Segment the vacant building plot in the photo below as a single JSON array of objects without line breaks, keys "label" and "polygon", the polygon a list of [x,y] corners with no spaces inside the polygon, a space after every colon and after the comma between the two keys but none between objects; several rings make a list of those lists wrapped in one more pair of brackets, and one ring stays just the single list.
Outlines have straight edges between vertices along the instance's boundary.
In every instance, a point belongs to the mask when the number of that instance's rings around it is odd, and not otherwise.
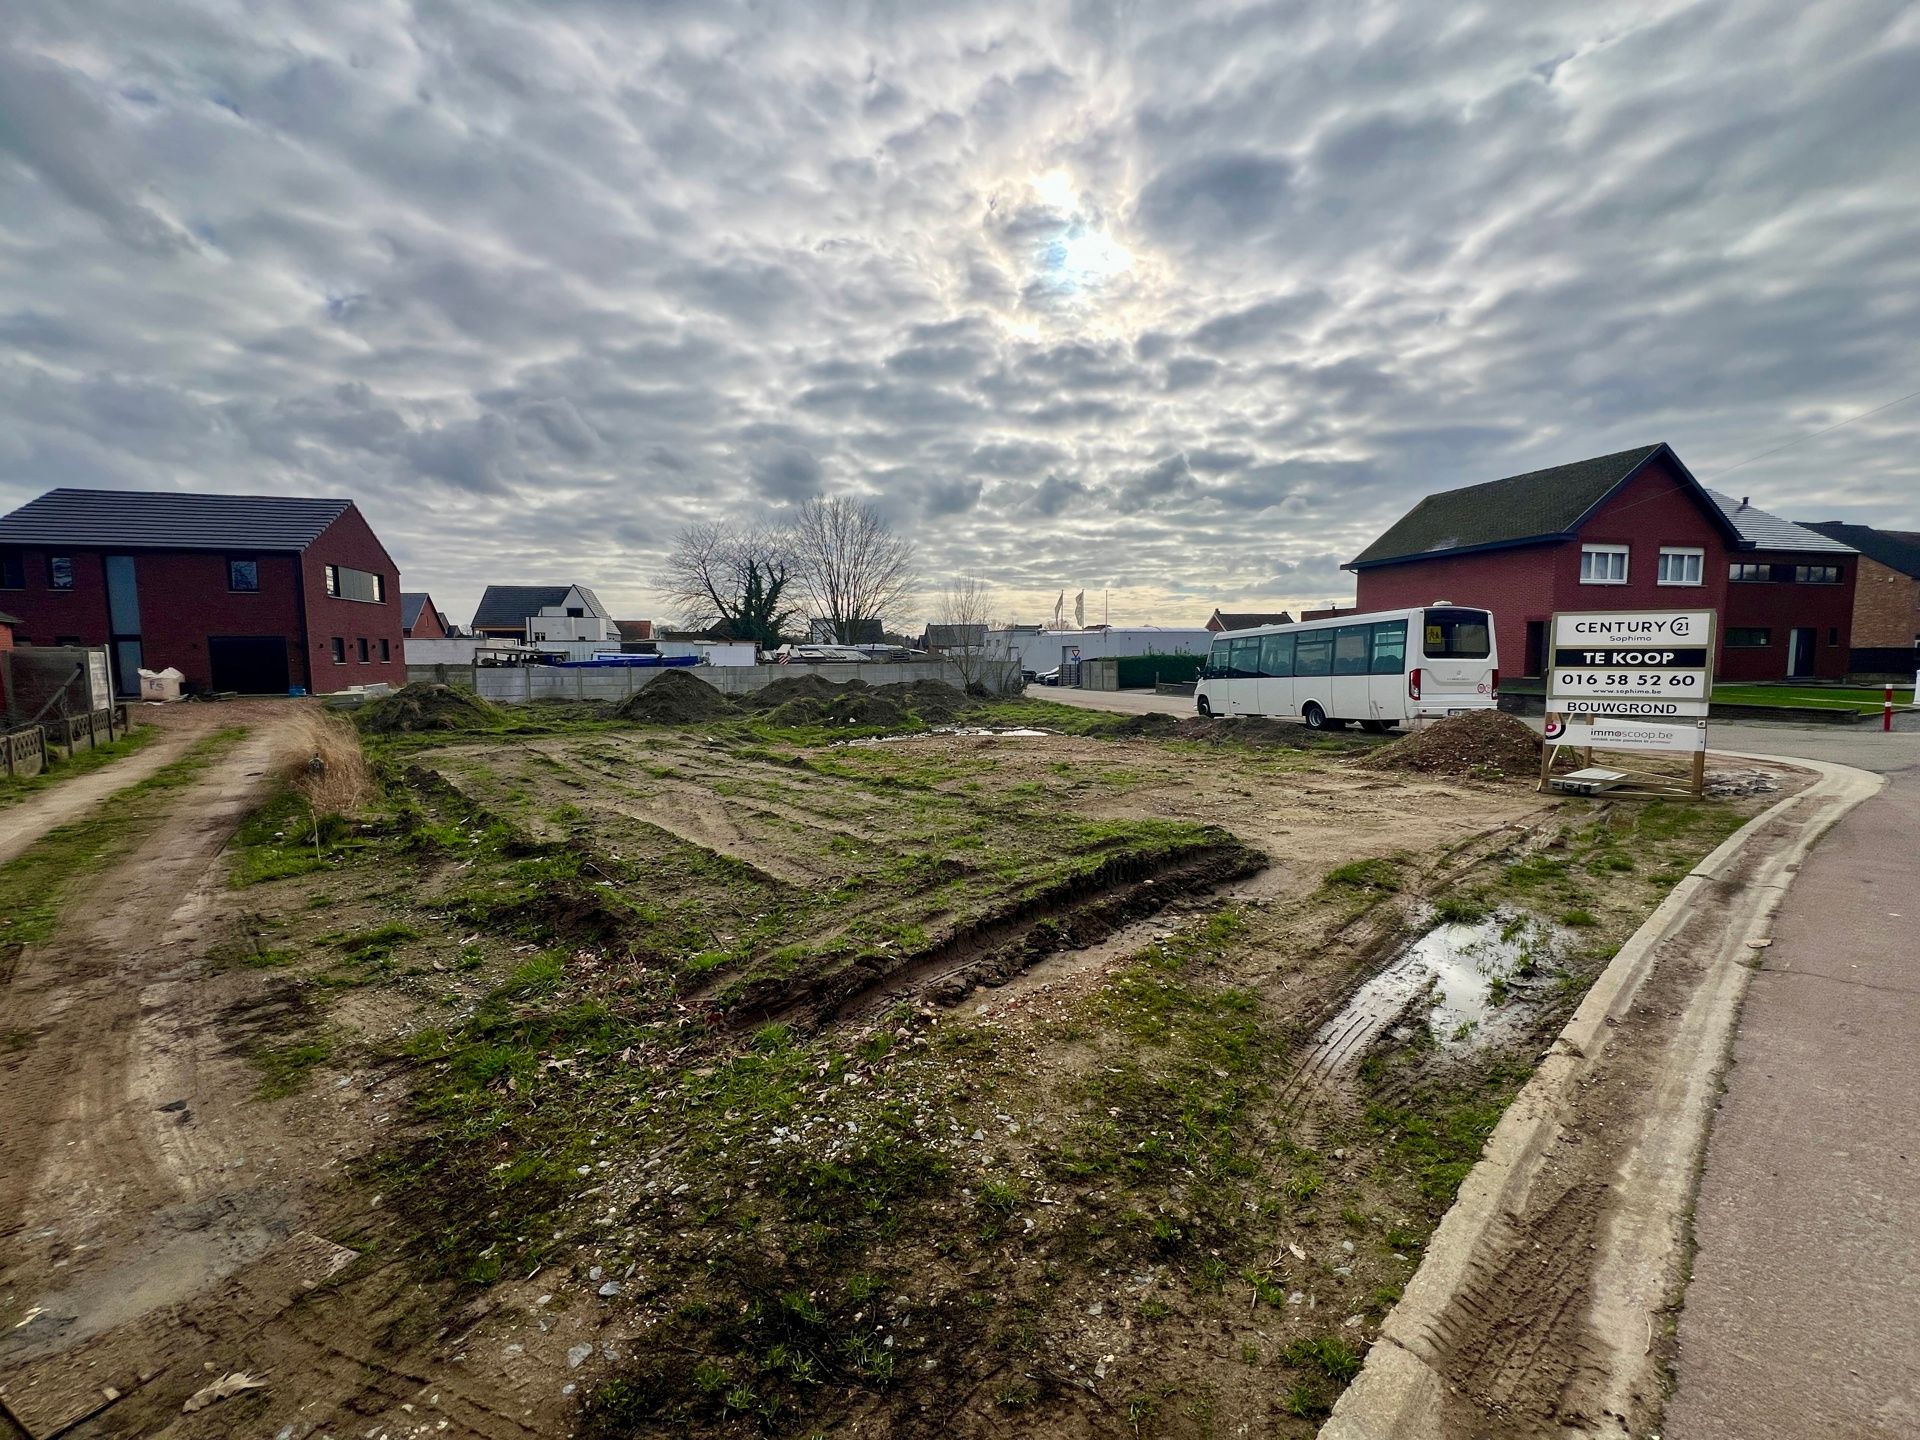
[{"label": "vacant building plot", "polygon": [[[21,1181],[38,1230],[0,1234],[0,1400],[30,1433],[129,1434],[815,1435],[1309,1435],[1346,1382],[1505,1103],[1593,976],[1669,887],[1764,799],[1681,806],[1550,801],[1484,764],[1456,777],[1363,768],[1366,740],[1141,723],[1025,702],[973,707],[947,696],[791,696],[760,712],[677,699],[700,718],[652,725],[573,706],[494,712],[439,703],[367,741],[380,793],[350,815],[295,789],[269,793],[232,846],[224,892],[196,892],[196,956],[168,955],[193,991],[149,977],[155,1007],[191,1004],[206,1023],[167,1029],[176,1073],[201,1055],[210,1096],[156,1096],[150,1129],[173,1164],[183,1204],[247,1222],[177,1261],[197,1279],[144,1276],[160,1303],[105,1299],[121,1261],[63,1247],[57,1207]],[[72,918],[49,922],[16,957],[35,973]],[[182,1412],[197,1392],[233,1374],[264,1380]]]}]

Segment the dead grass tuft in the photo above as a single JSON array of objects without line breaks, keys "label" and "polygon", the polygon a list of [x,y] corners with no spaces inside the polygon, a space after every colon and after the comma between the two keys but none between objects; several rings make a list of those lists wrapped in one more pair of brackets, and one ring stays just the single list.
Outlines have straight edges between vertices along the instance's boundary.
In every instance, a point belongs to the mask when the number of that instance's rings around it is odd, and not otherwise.
[{"label": "dead grass tuft", "polygon": [[290,727],[278,758],[278,767],[296,793],[309,805],[317,817],[350,815],[363,807],[376,793],[372,774],[361,748],[355,726],[344,717],[320,711],[303,712],[298,722]]}]

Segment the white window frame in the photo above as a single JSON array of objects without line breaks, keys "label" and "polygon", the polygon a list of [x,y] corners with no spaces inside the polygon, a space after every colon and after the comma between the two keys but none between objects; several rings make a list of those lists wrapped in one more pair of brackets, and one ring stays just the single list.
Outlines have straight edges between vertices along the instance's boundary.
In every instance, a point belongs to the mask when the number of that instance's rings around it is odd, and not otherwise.
[{"label": "white window frame", "polygon": [[[1704,549],[1696,547],[1680,547],[1662,546],[1659,551],[1659,567],[1656,576],[1658,586],[1697,587],[1704,584]],[[1670,557],[1683,560],[1692,559],[1693,579],[1673,579],[1666,576],[1667,562]]]},{"label": "white window frame", "polygon": [[[1580,583],[1594,585],[1624,585],[1628,583],[1630,546],[1623,544],[1583,544],[1581,552],[1581,564]],[[1620,556],[1619,576],[1595,577],[1591,572],[1589,557],[1604,556]]]}]

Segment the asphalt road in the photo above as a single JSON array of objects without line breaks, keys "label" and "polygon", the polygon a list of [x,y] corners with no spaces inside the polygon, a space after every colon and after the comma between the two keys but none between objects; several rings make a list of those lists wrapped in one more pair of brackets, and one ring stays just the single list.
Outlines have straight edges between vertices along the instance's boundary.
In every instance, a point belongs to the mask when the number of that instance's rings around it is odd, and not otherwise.
[{"label": "asphalt road", "polygon": [[[1920,952],[1913,940],[1920,904],[1914,892],[1920,843],[1920,765],[1910,760],[1881,793],[1850,813],[1815,850],[1788,892],[1744,1006],[1695,1207],[1697,1254],[1679,1328],[1678,1382],[1664,1432],[1672,1440],[1864,1440],[1920,1435],[1920,1069],[1912,1061],[1920,1030]],[[1878,770],[1920,736],[1895,734],[1862,751]]]}]

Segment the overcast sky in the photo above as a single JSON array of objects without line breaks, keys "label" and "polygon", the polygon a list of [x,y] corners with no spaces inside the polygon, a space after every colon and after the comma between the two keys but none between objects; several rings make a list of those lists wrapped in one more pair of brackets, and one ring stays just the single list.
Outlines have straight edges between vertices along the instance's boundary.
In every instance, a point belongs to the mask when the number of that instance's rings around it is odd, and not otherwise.
[{"label": "overcast sky", "polygon": [[1920,7],[1910,3],[1169,3],[761,4],[447,0],[7,0],[0,21],[0,509],[59,484],[352,496],[418,587],[463,621],[485,582],[590,582],[624,615],[660,612],[650,581],[673,531],[697,517],[768,518],[816,491],[869,495],[918,539],[929,578],[970,569],[998,585],[1003,618],[1039,619],[1059,590],[1111,591],[1114,620],[1198,623],[1215,603],[1259,609],[1351,594],[1344,562],[1423,493],[1665,439],[1701,478],[1788,516],[1920,526],[1920,400],[1714,478],[1734,462],[1920,388]]}]

